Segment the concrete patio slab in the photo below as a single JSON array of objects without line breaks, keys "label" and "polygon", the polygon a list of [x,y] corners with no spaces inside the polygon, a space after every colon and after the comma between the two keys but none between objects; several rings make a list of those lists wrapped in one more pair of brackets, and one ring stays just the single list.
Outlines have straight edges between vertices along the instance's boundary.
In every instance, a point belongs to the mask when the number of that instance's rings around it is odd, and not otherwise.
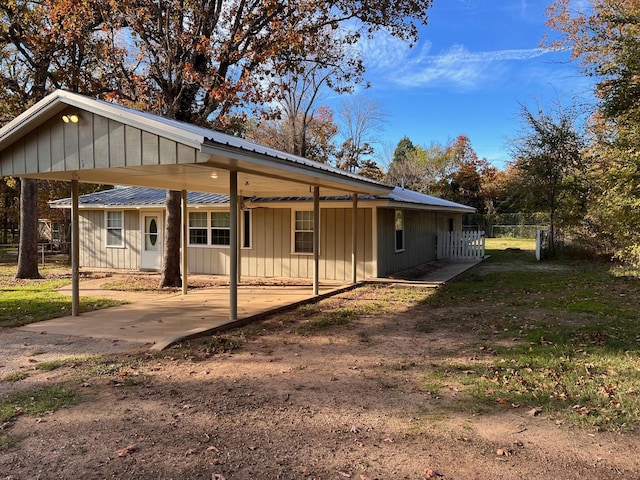
[{"label": "concrete patio slab", "polygon": [[[106,297],[130,299],[133,303],[85,313],[79,316],[67,316],[18,327],[24,331],[95,337],[148,344],[151,349],[161,349],[175,342],[215,329],[237,326],[266,313],[313,299],[311,286],[240,286],[238,292],[238,321],[231,325],[228,317],[229,290],[225,287],[204,288],[191,290],[188,295],[174,294],[152,294],[125,292],[110,292],[96,287],[97,282],[91,280],[88,285],[80,285],[80,296]],[[320,298],[343,288],[332,285],[320,288]]]},{"label": "concrete patio slab", "polygon": [[[187,296],[182,294],[126,292],[101,289],[101,285],[109,280],[104,278],[81,281],[80,286],[80,296],[111,298],[132,302],[125,305],[84,313],[79,316],[67,316],[26,325],[18,329],[31,332],[81,336],[132,342],[148,345],[150,349],[161,350],[177,342],[246,324],[265,314],[302,303],[326,297],[354,287],[350,285],[331,284],[320,286],[320,296],[313,297],[311,285],[286,285],[270,286],[240,285],[238,291],[238,321],[229,321],[229,288],[224,286],[189,290]],[[476,265],[479,262],[453,263],[441,263],[433,264],[428,274],[415,280],[373,279],[364,283],[375,283],[418,284],[427,287],[436,288]],[[60,290],[70,295],[70,286]]]}]

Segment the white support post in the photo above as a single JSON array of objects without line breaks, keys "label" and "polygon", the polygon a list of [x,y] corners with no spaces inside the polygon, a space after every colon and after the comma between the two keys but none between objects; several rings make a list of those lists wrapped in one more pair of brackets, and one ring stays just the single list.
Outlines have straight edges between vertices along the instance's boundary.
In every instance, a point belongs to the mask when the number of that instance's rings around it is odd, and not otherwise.
[{"label": "white support post", "polygon": [[357,256],[358,234],[358,196],[355,192],[352,196],[352,259],[351,263],[352,271],[352,284],[357,284]]},{"label": "white support post", "polygon": [[71,215],[71,259],[72,281],[72,316],[80,316],[79,307],[79,232],[79,187],[78,180],[71,180],[71,194],[72,198]]},{"label": "white support post", "polygon": [[244,218],[242,208],[242,197],[237,197],[237,207],[238,227],[237,236],[238,234],[237,251],[237,281],[240,285],[242,275],[241,271],[242,259],[242,248],[243,242],[242,231],[242,227],[244,222]]},{"label": "white support post", "polygon": [[230,207],[230,296],[229,320],[233,321],[237,320],[238,295],[238,225],[238,196],[237,171],[229,171],[230,185],[229,184]]},{"label": "white support post", "polygon": [[187,194],[187,190],[182,190],[181,193],[181,261],[182,287],[182,295],[187,295],[188,291],[188,231]]},{"label": "white support post", "polygon": [[320,218],[320,210],[319,187],[315,185],[314,190],[314,220],[313,243],[313,296],[319,296],[319,250],[320,244],[319,240]]}]

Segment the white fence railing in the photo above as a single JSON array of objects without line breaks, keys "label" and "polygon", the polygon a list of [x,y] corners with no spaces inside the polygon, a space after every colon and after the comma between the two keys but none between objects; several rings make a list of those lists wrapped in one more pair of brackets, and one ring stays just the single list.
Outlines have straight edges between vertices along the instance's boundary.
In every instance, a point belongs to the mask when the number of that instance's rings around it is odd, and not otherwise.
[{"label": "white fence railing", "polygon": [[473,231],[467,232],[454,231],[450,232],[441,232],[438,234],[437,251],[437,258],[440,259],[466,261],[472,261],[481,260],[485,254],[485,235],[483,231]]}]

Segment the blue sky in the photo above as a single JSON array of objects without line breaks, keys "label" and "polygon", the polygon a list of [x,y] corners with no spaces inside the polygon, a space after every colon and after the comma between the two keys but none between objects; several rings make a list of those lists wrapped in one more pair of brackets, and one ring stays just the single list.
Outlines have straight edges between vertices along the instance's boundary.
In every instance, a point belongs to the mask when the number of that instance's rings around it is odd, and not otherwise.
[{"label": "blue sky", "polygon": [[552,0],[434,0],[428,27],[421,28],[420,41],[412,49],[387,35],[379,35],[364,45],[363,53],[371,88],[360,93],[379,103],[388,114],[388,122],[382,135],[384,144],[394,146],[405,134],[417,145],[428,145],[433,142],[445,143],[463,133],[469,137],[476,152],[501,169],[509,158],[507,141],[522,132],[518,115],[521,103],[531,106],[546,105],[558,101],[567,106],[577,97],[583,100],[591,98],[592,81],[580,74],[576,66],[569,62],[569,52],[553,52],[540,48],[540,42],[547,31],[545,9]]}]

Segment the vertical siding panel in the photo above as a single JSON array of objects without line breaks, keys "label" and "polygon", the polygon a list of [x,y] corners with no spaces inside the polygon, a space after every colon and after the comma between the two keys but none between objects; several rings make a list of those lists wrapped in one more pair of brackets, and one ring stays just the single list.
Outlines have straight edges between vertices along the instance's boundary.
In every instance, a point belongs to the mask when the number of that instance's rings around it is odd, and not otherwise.
[{"label": "vertical siding panel", "polygon": [[137,166],[142,165],[142,140],[141,136],[142,134],[140,130],[136,128],[128,126],[125,126],[124,136],[125,140],[125,164],[128,166]]},{"label": "vertical siding panel", "polygon": [[39,162],[38,159],[38,146],[37,137],[31,136],[27,141],[24,148],[25,171],[33,173],[33,172],[37,172]]},{"label": "vertical siding panel", "polygon": [[125,152],[125,126],[121,123],[115,121],[109,120],[108,124],[109,132],[110,167],[122,167],[126,165]]},{"label": "vertical siding panel", "polygon": [[177,164],[177,143],[160,136],[159,144],[160,152],[160,164]]},{"label": "vertical siding panel", "polygon": [[11,147],[4,150],[0,155],[0,176],[9,176],[13,174],[12,157],[13,148]]},{"label": "vertical siding panel", "polygon": [[125,233],[126,237],[125,246],[126,264],[128,269],[140,269],[141,239],[141,232],[140,215],[138,210],[132,210],[130,211],[125,211],[125,217],[127,220],[125,224]]},{"label": "vertical siding panel", "polygon": [[96,115],[93,116],[94,121],[93,125],[94,129],[93,139],[94,145],[94,150],[95,168],[107,168],[110,166],[109,151],[109,122],[106,118]]},{"label": "vertical siding panel", "polygon": [[159,146],[159,140],[157,136],[146,132],[142,132],[142,159],[143,165],[156,165],[160,163]]},{"label": "vertical siding panel", "polygon": [[[332,280],[335,279],[336,269],[335,257],[337,248],[338,239],[337,230],[336,209],[332,208],[321,209],[320,238],[320,270],[319,275],[320,279]],[[312,277],[312,270],[310,273]]]},{"label": "vertical siding panel", "polygon": [[79,160],[81,169],[90,169],[95,168],[94,140],[93,138],[94,128],[93,124],[95,115],[84,115],[82,122],[78,123]]},{"label": "vertical siding panel", "polygon": [[94,211],[94,223],[95,227],[93,231],[96,243],[99,246],[96,251],[99,265],[103,266],[107,265],[106,231],[106,220],[105,215],[103,211]]},{"label": "vertical siding panel", "polygon": [[270,265],[270,272],[267,274],[274,277],[280,277],[284,276],[283,271],[283,255],[284,257],[283,244],[287,233],[283,224],[285,210],[281,209],[270,209],[272,212],[272,221],[270,225],[271,245],[270,251],[267,253],[270,257],[269,263]]},{"label": "vertical siding panel", "polygon": [[52,171],[64,171],[65,167],[64,152],[64,148],[63,125],[65,124],[54,122],[50,123],[51,133],[50,131],[51,139],[51,161]]},{"label": "vertical siding panel", "polygon": [[194,148],[186,146],[182,144],[177,144],[177,161],[180,163],[195,163],[197,160],[197,152]]},{"label": "vertical siding panel", "polygon": [[291,213],[291,209],[279,209],[282,237],[281,243],[278,247],[279,254],[277,258],[281,259],[282,265],[280,275],[284,277],[292,276],[292,247],[291,240],[292,236]]},{"label": "vertical siding panel", "polygon": [[51,149],[50,130],[45,126],[38,129],[38,172],[46,172],[51,171],[52,167],[51,158]]},{"label": "vertical siding panel", "polygon": [[265,275],[265,263],[267,255],[273,250],[273,239],[272,235],[273,223],[273,209],[268,208],[259,210],[261,219],[260,226],[259,237],[255,246],[256,252],[256,260],[253,273],[254,275],[259,277]]},{"label": "vertical siding panel", "polygon": [[351,231],[352,227],[351,223],[352,213],[349,209],[341,208],[336,210],[336,219],[334,231],[335,247],[335,273],[333,279],[342,281],[347,280],[350,271],[351,249]]},{"label": "vertical siding panel", "polygon": [[77,170],[80,168],[79,153],[79,132],[77,123],[71,123],[63,125],[65,169],[68,170]]},{"label": "vertical siding panel", "polygon": [[278,246],[276,241],[277,237],[278,214],[277,210],[269,208],[266,213],[266,240],[264,245],[260,263],[261,267],[258,271],[258,275],[264,277],[273,277],[276,269],[276,259]]},{"label": "vertical siding panel", "polygon": [[[375,277],[373,257],[373,209],[369,208],[362,209],[362,214],[358,216],[358,232],[363,232],[358,234],[361,238],[358,239],[359,249],[362,253],[362,264],[360,278]],[[361,216],[363,220],[359,220]]]}]

